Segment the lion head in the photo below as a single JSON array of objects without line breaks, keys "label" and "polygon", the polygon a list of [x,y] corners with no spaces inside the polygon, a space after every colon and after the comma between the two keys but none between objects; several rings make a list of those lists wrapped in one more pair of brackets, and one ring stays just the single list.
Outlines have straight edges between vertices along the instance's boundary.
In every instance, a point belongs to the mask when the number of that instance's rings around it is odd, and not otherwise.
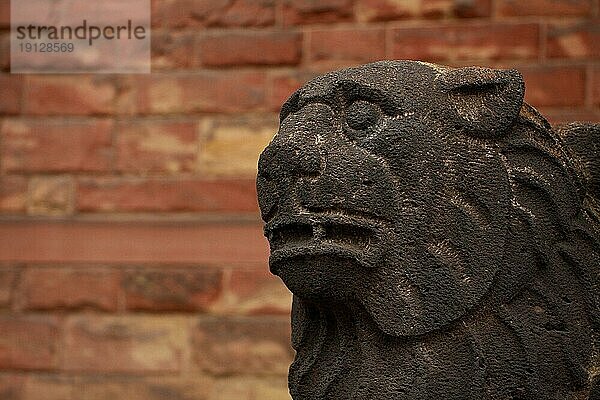
[{"label": "lion head", "polygon": [[590,156],[589,146],[568,146],[595,135],[599,140],[598,127],[579,125],[553,130],[543,117],[523,101],[524,83],[518,71],[469,67],[456,69],[412,61],[386,61],[329,73],[311,81],[294,93],[282,107],[280,130],[260,157],[257,183],[260,207],[271,249],[270,268],[294,294],[292,341],[298,355],[290,370],[290,390],[295,399],[427,399],[435,397],[465,399],[506,399],[587,398],[592,390],[600,308],[599,287],[600,255],[596,201],[598,194],[591,184],[600,155]]}]

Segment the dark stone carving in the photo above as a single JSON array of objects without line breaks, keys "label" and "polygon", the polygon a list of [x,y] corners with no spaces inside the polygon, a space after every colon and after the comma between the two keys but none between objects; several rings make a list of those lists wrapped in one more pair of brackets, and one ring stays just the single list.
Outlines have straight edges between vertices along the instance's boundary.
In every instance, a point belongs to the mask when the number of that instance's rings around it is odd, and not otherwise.
[{"label": "dark stone carving", "polygon": [[310,400],[353,399],[600,399],[600,234],[600,125],[573,124],[553,129],[537,111],[523,101],[524,83],[518,71],[470,67],[457,69],[410,61],[389,61],[338,71],[316,78],[294,93],[282,108],[280,130],[260,157],[257,183],[260,206],[271,248],[270,267],[294,294],[292,317],[293,345],[298,354],[288,373],[292,398]]}]

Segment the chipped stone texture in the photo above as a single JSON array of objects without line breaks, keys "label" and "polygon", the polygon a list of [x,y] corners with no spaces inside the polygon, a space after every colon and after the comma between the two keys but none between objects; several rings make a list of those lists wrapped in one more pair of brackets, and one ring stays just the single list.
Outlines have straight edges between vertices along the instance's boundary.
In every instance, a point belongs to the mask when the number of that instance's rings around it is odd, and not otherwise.
[{"label": "chipped stone texture", "polygon": [[596,399],[600,391],[598,368],[600,301],[600,254],[599,249],[600,159],[596,143],[600,138],[600,125],[577,123],[553,129],[538,111],[524,102],[524,79],[518,71],[473,67],[453,68],[412,61],[385,61],[333,72],[313,79],[291,95],[282,107],[279,131],[260,156],[257,181],[258,199],[271,250],[269,268],[293,292],[292,319],[292,343],[297,355],[289,370],[289,387],[293,399],[491,399],[522,398]]},{"label": "chipped stone texture", "polygon": [[198,170],[204,175],[221,176],[255,176],[258,156],[263,148],[267,145],[277,130],[276,116],[267,118],[257,118],[205,119],[200,124],[200,150]]},{"label": "chipped stone texture", "polygon": [[60,176],[48,177],[44,176],[31,178],[29,185],[29,195],[28,214],[33,215],[67,215],[72,213],[74,208],[73,195],[74,197],[74,183],[72,178],[65,176]]}]

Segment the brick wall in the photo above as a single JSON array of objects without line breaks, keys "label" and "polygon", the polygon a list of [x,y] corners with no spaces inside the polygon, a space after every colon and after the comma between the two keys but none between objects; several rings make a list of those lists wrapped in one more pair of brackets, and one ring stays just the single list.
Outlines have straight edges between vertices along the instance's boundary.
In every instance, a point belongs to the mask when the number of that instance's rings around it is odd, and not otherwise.
[{"label": "brick wall", "polygon": [[314,75],[330,69],[387,58],[412,58],[454,65],[482,65],[519,68],[526,78],[527,100],[555,122],[579,119],[600,121],[600,1],[594,0],[153,0],[153,75],[9,75],[8,70],[8,0],[0,0],[0,213],[0,398],[7,400],[192,400],[286,400],[286,371],[290,360],[288,316],[290,297],[279,281],[267,273],[266,259],[268,252],[258,219],[254,182],[257,156],[276,130],[278,106],[295,88]]}]

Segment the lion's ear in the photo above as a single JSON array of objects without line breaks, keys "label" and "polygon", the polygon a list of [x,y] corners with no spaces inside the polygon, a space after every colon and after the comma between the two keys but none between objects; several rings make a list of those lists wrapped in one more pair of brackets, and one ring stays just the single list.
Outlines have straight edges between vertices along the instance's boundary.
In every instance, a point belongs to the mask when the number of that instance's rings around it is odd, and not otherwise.
[{"label": "lion's ear", "polygon": [[490,137],[497,136],[505,132],[514,122],[518,116],[523,103],[525,86],[521,74],[515,70],[503,70],[475,67],[467,67],[446,71],[436,78],[436,84],[437,88],[448,95],[448,112],[456,118],[455,125],[477,135]]}]

